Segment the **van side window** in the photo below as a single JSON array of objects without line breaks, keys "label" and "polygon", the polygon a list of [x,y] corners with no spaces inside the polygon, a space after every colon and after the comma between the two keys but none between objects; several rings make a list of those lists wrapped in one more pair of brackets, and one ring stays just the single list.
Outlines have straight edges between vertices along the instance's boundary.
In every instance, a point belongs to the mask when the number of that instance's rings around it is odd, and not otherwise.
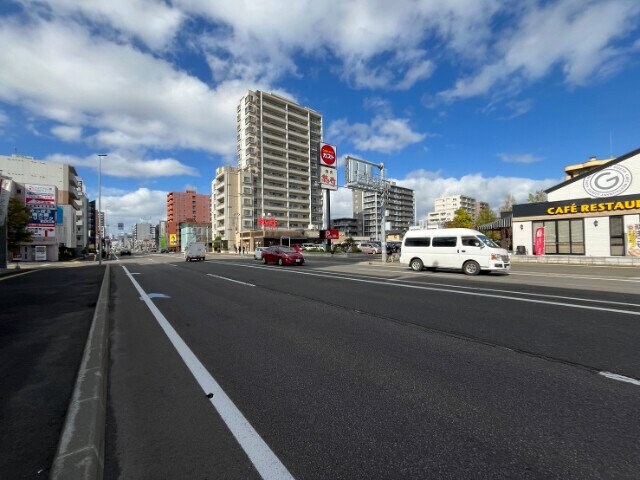
[{"label": "van side window", "polygon": [[455,247],[457,243],[457,237],[434,237],[433,240],[433,246],[436,247]]},{"label": "van side window", "polygon": [[477,247],[481,246],[481,243],[479,239],[473,236],[465,236],[461,237],[461,242],[463,246],[472,246]]},{"label": "van side window", "polygon": [[413,238],[407,238],[405,241],[405,246],[424,247],[429,247],[430,245],[430,238],[428,237],[418,238],[420,237],[415,237]]}]

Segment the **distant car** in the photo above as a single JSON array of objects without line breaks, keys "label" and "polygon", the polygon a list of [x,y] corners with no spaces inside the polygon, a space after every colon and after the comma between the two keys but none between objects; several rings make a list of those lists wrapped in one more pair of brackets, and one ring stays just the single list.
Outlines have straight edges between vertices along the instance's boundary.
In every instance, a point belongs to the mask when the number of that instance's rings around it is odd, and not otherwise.
[{"label": "distant car", "polygon": [[256,247],[255,251],[254,252],[254,259],[259,260],[261,260],[263,251],[266,250],[267,247]]},{"label": "distant car", "polygon": [[166,249],[162,249],[161,248],[160,253],[169,253],[169,250],[165,248]]},{"label": "distant car", "polygon": [[264,264],[271,263],[276,263],[279,265],[303,265],[305,260],[303,255],[289,247],[277,246],[269,247],[262,252],[262,259]]},{"label": "distant car", "polygon": [[378,246],[373,243],[361,243],[359,247],[361,251],[361,252],[369,254],[377,254],[381,253],[381,247]]},{"label": "distant car", "polygon": [[127,248],[121,248],[120,251],[120,255],[131,255],[131,250]]}]

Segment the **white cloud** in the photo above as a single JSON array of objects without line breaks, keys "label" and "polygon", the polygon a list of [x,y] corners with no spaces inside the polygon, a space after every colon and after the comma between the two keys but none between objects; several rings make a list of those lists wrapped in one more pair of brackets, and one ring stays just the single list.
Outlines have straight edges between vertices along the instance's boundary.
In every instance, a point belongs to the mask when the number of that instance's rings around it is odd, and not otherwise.
[{"label": "white cloud", "polygon": [[619,60],[626,50],[616,46],[616,42],[625,36],[636,25],[640,11],[640,3],[634,0],[563,0],[558,2],[545,2],[540,6],[533,4],[520,19],[519,25],[510,32],[502,32],[495,46],[494,60],[482,66],[477,73],[457,81],[454,87],[440,94],[441,98],[448,100],[470,97],[483,94],[497,87],[518,90],[519,84],[533,82],[550,73],[553,68],[560,65],[567,85],[582,85],[595,76],[612,74],[620,64]]},{"label": "white cloud", "polygon": [[140,223],[141,218],[144,222],[155,224],[162,219],[166,219],[166,200],[168,192],[164,191],[152,190],[145,188],[140,188],[136,190],[128,192],[118,192],[116,195],[102,194],[102,203],[105,214],[105,221],[109,231],[115,233],[117,223],[121,222],[125,224],[125,230],[129,230],[132,225],[136,223]]},{"label": "white cloud", "polygon": [[[404,179],[389,179],[401,186],[414,190],[417,216],[418,221],[423,220],[429,212],[434,210],[434,200],[439,197],[453,195],[464,195],[472,197],[479,201],[488,202],[494,211],[502,206],[507,195],[513,195],[518,203],[527,203],[528,194],[548,188],[561,182],[563,179],[547,179],[539,180],[517,177],[486,177],[480,174],[469,174],[460,178],[450,177],[443,177],[440,172],[417,170],[407,174]],[[331,218],[349,217],[353,216],[352,191],[346,188],[340,188],[332,193],[331,204]]]},{"label": "white cloud", "polygon": [[35,21],[24,25],[6,19],[0,26],[0,44],[11,44],[11,49],[0,49],[0,61],[4,66],[0,71],[0,100],[27,107],[34,114],[58,121],[98,131],[89,137],[97,148],[138,147],[199,149],[231,157],[235,152],[235,105],[246,89],[242,84],[235,82],[223,83],[212,89],[198,79],[176,69],[167,62],[140,52],[131,46],[112,43],[98,37],[90,37],[88,32],[72,23]]},{"label": "white cloud", "polygon": [[491,208],[495,210],[503,204],[505,197],[509,194],[513,195],[518,203],[526,203],[528,194],[548,188],[561,182],[563,179],[551,179],[535,180],[526,178],[497,176],[493,177],[485,177],[480,174],[468,174],[460,178],[450,177],[446,178],[441,176],[439,172],[434,172],[423,170],[417,170],[406,175],[404,179],[396,180],[398,185],[413,189],[415,193],[418,220],[423,219],[427,213],[434,210],[434,199],[439,197],[453,195],[464,195],[472,197],[479,201],[489,202]]},{"label": "white cloud", "polygon": [[[183,175],[194,176],[199,176],[199,172],[173,158],[161,159],[141,159],[130,153],[111,152],[101,161],[101,171],[103,175],[124,178],[140,178],[171,177]],[[79,167],[98,168],[98,160],[97,155],[88,156],[84,158],[59,154],[55,154],[46,157],[42,160],[60,163],[64,163]]]},{"label": "white cloud", "polygon": [[530,164],[538,162],[542,160],[541,158],[532,154],[516,154],[502,153],[498,153],[496,156],[506,163]]},{"label": "white cloud", "polygon": [[71,126],[59,125],[51,128],[52,134],[61,139],[68,142],[73,142],[81,140],[82,136],[83,129],[81,127]]},{"label": "white cloud", "polygon": [[[459,56],[472,59],[482,56],[485,44],[490,32],[490,20],[500,4],[500,0],[461,0],[445,3],[435,0],[424,0],[420,2],[401,0],[390,2],[378,0],[346,2],[340,0],[283,2],[279,0],[265,0],[251,4],[251,14],[231,1],[179,0],[173,2],[191,15],[200,15],[221,26],[220,31],[212,34],[206,45],[210,56],[209,63],[216,76],[225,73],[223,66],[245,69],[249,66],[273,79],[275,74],[296,73],[296,67],[291,62],[292,54],[301,53],[317,57],[331,55],[339,63],[342,78],[359,88],[407,89],[430,76],[434,68],[433,57],[440,56],[444,43]],[[428,39],[432,49],[421,48]]]},{"label": "white cloud", "polygon": [[64,18],[80,16],[96,24],[113,29],[126,40],[132,38],[137,38],[141,40],[152,49],[162,49],[173,39],[185,17],[184,13],[166,3],[152,0],[111,0],[107,1],[99,0],[20,0],[26,9],[31,11],[40,12],[42,16],[52,16],[56,18]]},{"label": "white cloud", "polygon": [[332,122],[327,129],[326,137],[337,143],[348,141],[360,151],[374,151],[388,153],[401,150],[407,146],[422,141],[427,135],[413,131],[409,125],[409,119],[393,118],[382,115],[376,115],[370,124],[359,123],[349,124],[345,118]]}]

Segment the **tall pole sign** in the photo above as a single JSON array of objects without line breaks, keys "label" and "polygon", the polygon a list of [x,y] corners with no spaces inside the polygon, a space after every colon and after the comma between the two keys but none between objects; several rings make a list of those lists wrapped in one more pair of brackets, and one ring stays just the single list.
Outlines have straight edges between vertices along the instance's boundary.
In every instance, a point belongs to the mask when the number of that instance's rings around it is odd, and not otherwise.
[{"label": "tall pole sign", "polygon": [[[325,215],[323,221],[323,229],[326,231],[331,228],[330,216],[330,190],[336,191],[338,183],[337,180],[337,152],[335,146],[325,143],[320,143],[318,151],[319,163],[320,187],[326,191],[324,204],[325,206]],[[330,238],[325,237],[327,251],[331,251],[331,242]]]}]

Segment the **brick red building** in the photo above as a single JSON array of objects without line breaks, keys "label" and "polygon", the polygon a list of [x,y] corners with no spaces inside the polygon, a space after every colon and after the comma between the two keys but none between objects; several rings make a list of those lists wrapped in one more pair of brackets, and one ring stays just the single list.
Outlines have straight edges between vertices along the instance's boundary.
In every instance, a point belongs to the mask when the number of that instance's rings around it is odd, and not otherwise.
[{"label": "brick red building", "polygon": [[171,192],[167,194],[167,233],[171,236],[172,234],[176,235],[177,244],[172,244],[169,241],[169,247],[174,250],[180,250],[180,223],[207,224],[211,224],[211,195],[197,194],[195,190],[187,190],[184,192]]}]

